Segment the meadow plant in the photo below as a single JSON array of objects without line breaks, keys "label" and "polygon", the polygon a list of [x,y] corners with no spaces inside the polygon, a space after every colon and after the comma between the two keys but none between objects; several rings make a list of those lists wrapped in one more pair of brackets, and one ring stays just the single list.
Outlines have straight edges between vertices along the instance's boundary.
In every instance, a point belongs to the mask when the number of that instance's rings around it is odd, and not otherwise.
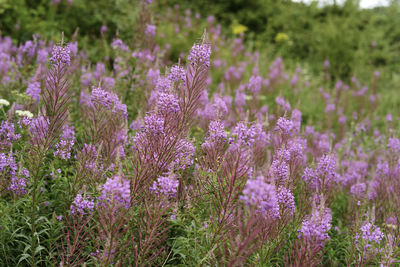
[{"label": "meadow plant", "polygon": [[[7,99],[0,99],[0,265],[9,266],[82,266],[176,266],[181,265],[242,266],[395,266],[399,263],[400,145],[396,113],[383,104],[387,97],[381,87],[385,72],[375,71],[367,82],[363,77],[337,78],[332,71],[334,62],[320,62],[321,76],[310,73],[306,65],[293,66],[277,54],[270,57],[250,49],[244,33],[229,37],[213,15],[205,19],[189,10],[181,14],[178,6],[167,10],[163,15],[154,14],[153,9],[157,7],[151,0],[139,3],[133,42],[116,32],[113,36],[114,25],[99,24],[101,41],[98,49],[105,51],[105,58],[91,59],[96,52],[81,45],[77,32],[68,44],[47,42],[37,37],[17,45],[8,37],[0,37],[0,91]],[[203,31],[203,35],[197,42],[193,40]],[[64,4],[55,2],[53,9]]]}]

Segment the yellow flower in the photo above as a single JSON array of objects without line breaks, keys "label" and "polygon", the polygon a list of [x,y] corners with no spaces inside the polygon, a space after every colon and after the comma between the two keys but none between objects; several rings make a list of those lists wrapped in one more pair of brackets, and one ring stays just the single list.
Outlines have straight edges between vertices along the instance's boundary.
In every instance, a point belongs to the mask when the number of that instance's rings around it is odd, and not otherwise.
[{"label": "yellow flower", "polygon": [[249,29],[247,27],[243,25],[236,22],[232,25],[232,30],[233,34],[237,35],[241,35],[240,34],[245,32]]},{"label": "yellow flower", "polygon": [[283,33],[278,33],[275,37],[275,42],[280,43],[288,42],[289,40],[289,36],[287,34]]}]

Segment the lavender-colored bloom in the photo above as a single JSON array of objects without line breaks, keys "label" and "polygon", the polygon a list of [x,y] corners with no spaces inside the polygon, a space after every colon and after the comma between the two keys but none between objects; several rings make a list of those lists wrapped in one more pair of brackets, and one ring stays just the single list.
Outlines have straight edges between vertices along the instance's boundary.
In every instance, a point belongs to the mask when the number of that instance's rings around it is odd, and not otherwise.
[{"label": "lavender-colored bloom", "polygon": [[322,246],[326,241],[330,239],[328,233],[329,229],[330,231],[332,218],[331,211],[329,208],[321,207],[314,207],[312,213],[308,218],[303,221],[301,229],[299,231],[299,238],[300,238],[313,243],[315,242],[318,245]]},{"label": "lavender-colored bloom", "polygon": [[297,73],[295,74],[294,74],[292,78],[290,84],[291,82],[291,87],[293,87],[293,89],[296,85],[298,81],[298,77]]},{"label": "lavender-colored bloom", "polygon": [[126,105],[121,103],[116,94],[103,90],[99,88],[93,88],[91,96],[91,101],[93,104],[97,104],[102,106],[106,108],[108,110],[112,110],[112,113],[116,114],[120,114],[123,118],[127,118],[128,114]]},{"label": "lavender-colored bloom", "polygon": [[98,80],[104,75],[106,71],[105,68],[105,64],[101,62],[97,62],[96,67],[96,68],[93,74],[96,79]]},{"label": "lavender-colored bloom", "polygon": [[8,186],[8,190],[13,192],[17,195],[23,195],[27,193],[26,188],[28,181],[29,176],[29,172],[27,169],[23,168],[22,173],[21,171],[20,175],[16,175],[12,174],[11,179],[11,183],[9,187]]},{"label": "lavender-colored bloom", "polygon": [[164,133],[164,119],[161,117],[154,114],[149,114],[145,116],[144,121],[144,131],[148,133],[151,133],[156,135],[161,134],[163,135]]},{"label": "lavender-colored bloom", "polygon": [[4,153],[0,153],[0,172],[2,172],[7,169],[10,171],[11,176],[15,176],[17,169],[17,165],[14,158],[12,153],[11,152],[8,156]]},{"label": "lavender-colored bloom", "polygon": [[92,213],[94,209],[94,202],[93,198],[89,197],[84,198],[80,193],[78,193],[75,198],[70,207],[71,213],[74,214],[78,213],[83,215],[87,213]]},{"label": "lavender-colored bloom", "polygon": [[167,114],[171,112],[174,113],[178,113],[180,109],[178,100],[176,96],[172,94],[162,92],[162,93],[159,94],[157,105],[160,111]]},{"label": "lavender-colored bloom", "polygon": [[68,45],[64,47],[60,46],[54,46],[52,51],[52,55],[50,59],[51,64],[58,66],[65,66],[63,65],[69,66],[71,61],[70,54],[71,52],[69,47]]},{"label": "lavender-colored bloom", "polygon": [[290,120],[292,121],[294,125],[294,129],[296,133],[299,133],[300,131],[302,116],[302,114],[300,110],[294,109],[292,112]]},{"label": "lavender-colored bloom", "polygon": [[107,26],[106,25],[102,25],[100,29],[100,32],[103,36],[107,30]]},{"label": "lavender-colored bloom", "polygon": [[29,126],[29,131],[32,139],[31,139],[34,144],[39,144],[44,140],[48,130],[49,124],[49,120],[43,116],[39,116],[39,117],[32,119],[32,120]]},{"label": "lavender-colored bloom", "polygon": [[392,122],[393,119],[392,114],[391,115],[390,113],[386,115],[386,119],[388,122]]},{"label": "lavender-colored bloom", "polygon": [[266,215],[270,215],[273,218],[278,218],[280,217],[278,200],[276,192],[275,187],[265,182],[263,176],[259,176],[255,179],[248,179],[245,186],[243,190],[243,194],[239,199],[244,202],[245,205],[253,206],[257,208],[257,211]]},{"label": "lavender-colored bloom", "polygon": [[58,156],[62,159],[69,159],[71,156],[71,149],[75,142],[75,138],[74,127],[72,126],[65,125],[63,129],[63,131],[60,137],[60,141],[56,144],[54,154],[54,156]]},{"label": "lavender-colored bloom", "polygon": [[190,52],[188,57],[188,61],[192,63],[191,64],[199,66],[204,64],[204,65],[208,67],[210,66],[211,46],[208,44],[194,44]]},{"label": "lavender-colored bloom", "polygon": [[277,104],[281,106],[284,109],[282,110],[289,111],[291,110],[291,106],[289,102],[287,101],[285,101],[285,99],[281,97],[276,97],[276,99],[275,99]]},{"label": "lavender-colored bloom", "polygon": [[211,121],[209,125],[209,129],[206,138],[207,141],[212,140],[226,140],[227,136],[226,132],[225,132],[223,123],[219,121]]},{"label": "lavender-colored bloom", "polygon": [[75,140],[75,137],[74,126],[64,125],[63,130],[63,131],[60,137],[63,139],[68,139]]},{"label": "lavender-colored bloom", "polygon": [[[271,165],[269,172],[273,179],[278,183],[279,183],[288,179],[289,177],[289,168],[286,162],[284,161],[274,160]],[[290,158],[290,153],[289,155],[289,160]]]},{"label": "lavender-colored bloom", "polygon": [[153,192],[158,195],[161,194],[169,198],[173,198],[176,197],[177,192],[179,184],[179,182],[175,175],[171,174],[168,176],[161,176],[157,178],[157,181],[154,181],[152,186],[149,190]]},{"label": "lavender-colored bloom", "polygon": [[322,175],[326,177],[326,179],[333,180],[335,179],[336,173],[336,160],[335,156],[331,155],[326,155],[322,156],[318,163],[317,170],[316,170],[318,174],[322,176]]},{"label": "lavender-colored bloom", "polygon": [[[69,46],[70,51],[74,57],[75,56],[76,56],[78,52],[78,42],[72,42],[74,43],[69,43],[68,48]],[[70,1],[72,0],[68,0]]]},{"label": "lavender-colored bloom", "polygon": [[122,51],[123,52],[127,52],[129,48],[128,47],[121,39],[114,39],[111,46],[112,46],[113,49],[118,49]]},{"label": "lavender-colored bloom", "polygon": [[292,215],[295,213],[296,209],[295,204],[294,197],[290,190],[282,186],[281,185],[278,189],[277,197],[279,205],[280,205],[281,209],[282,210],[290,215]]},{"label": "lavender-colored bloom", "polygon": [[86,168],[93,171],[97,170],[98,168],[97,169],[98,154],[96,146],[89,144],[84,144],[84,146],[81,153],[82,153],[82,155],[85,159],[85,168]]},{"label": "lavender-colored bloom", "polygon": [[29,82],[26,92],[26,94],[30,96],[32,100],[34,100],[38,103],[40,99],[41,90],[39,81],[38,83],[37,81],[30,83]]},{"label": "lavender-colored bloom", "polygon": [[171,87],[171,80],[165,77],[162,77],[161,75],[157,81],[155,88],[155,91],[159,91],[162,92],[166,91],[169,92]]},{"label": "lavender-colored bloom", "polygon": [[56,144],[54,154],[55,157],[59,157],[62,159],[70,159],[71,155],[71,151],[72,147],[74,144],[74,140],[60,140],[60,142]]},{"label": "lavender-colored bloom", "polygon": [[129,127],[132,131],[136,131],[141,129],[142,127],[143,122],[141,120],[137,119],[135,120],[133,120]]},{"label": "lavender-colored bloom", "polygon": [[255,95],[256,95],[260,92],[262,84],[262,77],[258,75],[256,76],[251,76],[249,82],[248,87],[251,92]]},{"label": "lavender-colored bloom", "polygon": [[49,54],[47,49],[40,49],[37,51],[36,62],[38,64],[42,64],[47,62],[48,58],[48,54]]},{"label": "lavender-colored bloom", "polygon": [[392,150],[395,153],[399,153],[400,151],[400,140],[397,138],[389,138],[389,139],[388,143],[387,148]]},{"label": "lavender-colored bloom", "polygon": [[214,95],[214,102],[212,106],[214,110],[214,114],[221,115],[226,115],[228,112],[228,108],[225,102],[222,98],[217,95]]},{"label": "lavender-colored bloom", "polygon": [[280,131],[284,134],[289,135],[293,129],[294,127],[293,121],[285,119],[284,117],[280,117],[277,122],[275,129]]},{"label": "lavender-colored bloom", "polygon": [[255,128],[251,127],[252,128],[248,128],[243,122],[239,122],[231,132],[233,137],[230,138],[230,143],[236,142],[237,143],[242,145],[251,146],[254,144],[256,135]]},{"label": "lavender-colored bloom", "polygon": [[156,32],[156,26],[154,26],[156,25],[146,24],[145,33],[145,35],[150,36],[155,36]]},{"label": "lavender-colored bloom", "polygon": [[362,198],[366,190],[366,184],[364,183],[358,183],[351,186],[350,191],[354,196],[358,198]]},{"label": "lavender-colored bloom", "polygon": [[[369,222],[365,222],[361,227],[360,229],[361,231],[361,235],[357,233],[355,237],[355,241],[356,245],[358,243],[360,238],[365,242],[369,243],[374,242],[378,244],[380,243],[384,236],[379,227]],[[367,244],[363,244],[366,245],[368,248]]]},{"label": "lavender-colored bloom", "polygon": [[189,166],[193,164],[193,157],[195,153],[195,148],[192,143],[184,139],[182,139],[177,142],[175,159],[173,163],[173,168],[178,169],[185,169],[189,167]]},{"label": "lavender-colored bloom", "polygon": [[224,126],[222,122],[218,121],[211,121],[209,125],[209,128],[205,138],[205,142],[202,144],[202,148],[205,149],[214,147],[218,144],[222,144],[226,141],[227,137],[227,135],[224,129]]},{"label": "lavender-colored bloom", "polygon": [[307,167],[304,171],[304,175],[302,177],[303,180],[310,183],[311,188],[321,190],[330,187],[332,183],[336,181],[339,175],[336,172],[336,157],[332,155],[323,155],[319,160],[318,165],[316,169],[312,169]]},{"label": "lavender-colored bloom", "polygon": [[245,107],[246,105],[246,96],[243,90],[241,90],[237,89],[235,92],[235,103],[236,107],[241,108]]},{"label": "lavender-colored bloom", "polygon": [[154,69],[150,68],[147,73],[146,77],[146,81],[150,82],[154,85],[156,84],[158,79],[159,79],[160,75],[160,70],[158,69]]},{"label": "lavender-colored bloom", "polygon": [[343,115],[339,117],[338,122],[341,124],[345,124],[347,120],[347,117],[344,115]]},{"label": "lavender-colored bloom", "polygon": [[186,73],[184,68],[178,65],[175,65],[171,67],[170,75],[169,73],[168,78],[171,82],[176,82],[181,81],[185,82],[186,80]]},{"label": "lavender-colored bloom", "polygon": [[325,109],[325,113],[329,113],[335,110],[336,106],[335,108],[335,104],[331,103],[332,104],[328,104]]},{"label": "lavender-colored bloom", "polygon": [[3,146],[11,146],[13,142],[21,138],[21,135],[15,133],[15,129],[14,124],[6,120],[5,120],[1,122],[0,129],[0,148]]},{"label": "lavender-colored bloom", "polygon": [[99,104],[103,106],[108,109],[112,109],[110,108],[112,107],[114,98],[113,97],[113,93],[103,90],[100,88],[93,88],[92,90],[91,97],[91,101],[96,104]]},{"label": "lavender-colored bloom", "polygon": [[129,180],[123,178],[119,176],[115,176],[114,178],[108,178],[106,182],[101,186],[102,192],[101,196],[98,198],[100,201],[107,202],[116,201],[120,204],[124,206],[124,208],[128,208],[130,204],[130,185]]}]

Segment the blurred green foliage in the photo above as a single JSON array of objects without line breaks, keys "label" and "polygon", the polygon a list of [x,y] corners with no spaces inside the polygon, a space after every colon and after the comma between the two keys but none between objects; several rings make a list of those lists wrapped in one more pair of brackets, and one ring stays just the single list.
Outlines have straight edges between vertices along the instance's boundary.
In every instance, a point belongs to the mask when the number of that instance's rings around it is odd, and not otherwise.
[{"label": "blurred green foliage", "polygon": [[[315,72],[319,72],[321,64],[327,58],[330,62],[332,75],[348,80],[356,72],[360,72],[365,65],[369,65],[374,68],[388,68],[391,72],[400,70],[400,27],[395,27],[400,24],[400,6],[398,1],[393,1],[389,7],[380,7],[373,9],[359,9],[358,1],[348,0],[342,5],[331,5],[320,7],[316,1],[309,5],[285,0],[281,1],[269,0],[239,0],[227,1],[219,0],[213,1],[203,0],[195,1],[177,0],[167,1],[163,3],[178,4],[183,9],[190,8],[207,16],[213,14],[226,27],[238,22],[248,28],[247,38],[256,41],[256,47],[262,51],[264,47],[271,44],[275,45],[275,51],[284,57],[292,60],[309,62]],[[284,34],[290,39],[286,42],[278,42],[276,37]],[[369,69],[366,73],[370,73]]]},{"label": "blurred green foliage", "polygon": [[125,39],[132,37],[138,11],[138,0],[72,0],[70,3],[66,0],[59,0],[59,4],[54,0],[0,0],[0,25],[1,35],[6,36],[10,36],[16,41],[21,42],[32,39],[32,34],[38,34],[42,37],[48,39],[59,38],[60,32],[64,32],[66,36],[72,36],[76,30],[81,38],[89,37],[89,41],[100,37],[100,29],[104,24],[108,28],[107,33],[114,35],[117,29],[120,36]]},{"label": "blurred green foliage", "polygon": [[[243,31],[247,40],[262,53],[272,52],[295,62],[306,62],[310,67],[310,72],[319,73],[322,62],[327,58],[330,62],[330,72],[333,77],[349,80],[353,75],[364,76],[370,75],[372,69],[386,69],[389,76],[399,72],[400,60],[400,1],[393,1],[389,7],[381,7],[373,9],[360,9],[357,0],[348,0],[342,5],[331,5],[320,7],[316,1],[308,5],[287,0],[234,0],[230,1],[218,0],[213,1],[205,0],[192,1],[184,0],[161,0],[155,1],[161,14],[167,9],[179,6],[183,10],[190,9],[204,16],[214,15],[222,25],[224,34],[233,35]],[[122,40],[133,40],[136,31],[139,0],[72,0],[70,3],[66,0],[38,0],[0,0],[0,31],[2,36],[9,35],[17,42],[22,42],[32,38],[35,33],[47,39],[59,40],[60,32],[64,32],[66,36],[71,36],[78,30],[81,48],[99,41],[101,25],[106,25],[108,29],[105,36],[108,41],[117,33]],[[98,55],[97,49],[91,54]]]}]

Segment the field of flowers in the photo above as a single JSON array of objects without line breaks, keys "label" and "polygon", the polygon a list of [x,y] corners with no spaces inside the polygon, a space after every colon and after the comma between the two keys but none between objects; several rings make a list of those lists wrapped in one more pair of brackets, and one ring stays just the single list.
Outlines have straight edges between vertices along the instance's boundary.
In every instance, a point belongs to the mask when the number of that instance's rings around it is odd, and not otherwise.
[{"label": "field of flowers", "polygon": [[320,62],[320,72],[317,76],[299,65],[286,67],[283,59],[251,50],[240,33],[234,38],[225,36],[213,15],[205,18],[188,10],[183,14],[171,7],[163,16],[156,14],[145,0],[140,7],[134,40],[121,40],[117,33],[110,44],[104,36],[111,30],[105,25],[99,29],[101,38],[96,49],[106,55],[102,61],[92,62],[87,48],[78,48],[79,33],[69,36],[61,35],[56,43],[36,37],[17,46],[7,35],[0,38],[0,266],[400,266],[400,148],[398,116],[388,103],[396,103],[397,97],[382,90],[381,71],[371,72],[368,79],[352,77],[347,83],[330,74],[330,61]]}]

